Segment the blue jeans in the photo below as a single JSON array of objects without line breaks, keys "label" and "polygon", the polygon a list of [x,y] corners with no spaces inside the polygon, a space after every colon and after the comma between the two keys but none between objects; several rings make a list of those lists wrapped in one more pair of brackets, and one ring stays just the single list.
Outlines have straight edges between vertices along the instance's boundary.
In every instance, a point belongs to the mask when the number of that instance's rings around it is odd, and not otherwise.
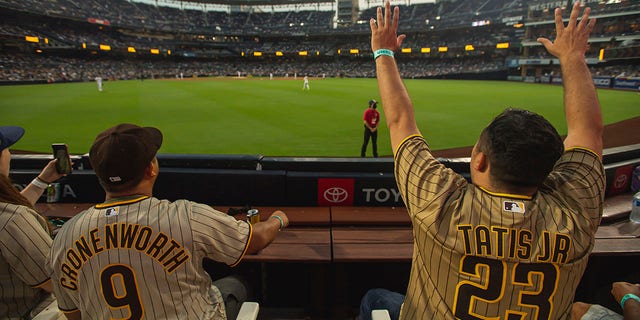
[{"label": "blue jeans", "polygon": [[385,289],[377,288],[375,289],[370,289],[364,296],[361,301],[360,308],[359,320],[371,320],[371,314],[373,310],[384,309],[388,310],[391,320],[397,320],[399,317],[401,306],[405,299],[405,295],[387,290]]}]

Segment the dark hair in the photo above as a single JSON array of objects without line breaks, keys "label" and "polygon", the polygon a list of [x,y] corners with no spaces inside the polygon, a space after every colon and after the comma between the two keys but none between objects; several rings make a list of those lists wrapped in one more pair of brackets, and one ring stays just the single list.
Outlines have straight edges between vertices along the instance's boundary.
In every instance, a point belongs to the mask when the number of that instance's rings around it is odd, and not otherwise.
[{"label": "dark hair", "polygon": [[13,204],[25,206],[31,209],[36,210],[33,206],[19,191],[13,184],[9,178],[3,174],[0,174],[0,202]]},{"label": "dark hair", "polygon": [[30,203],[28,199],[23,196],[20,192],[13,184],[8,176],[0,174],[0,202],[7,203],[24,206],[32,210],[38,214],[44,217],[47,223],[47,230],[50,235],[53,229],[52,223],[43,214],[36,210],[34,206]]},{"label": "dark hair", "polygon": [[520,109],[508,108],[496,117],[482,132],[478,142],[478,150],[486,154],[491,170],[491,178],[497,183],[508,186],[519,187],[539,187],[551,171],[564,150],[563,142],[555,128],[543,117],[533,112]]}]

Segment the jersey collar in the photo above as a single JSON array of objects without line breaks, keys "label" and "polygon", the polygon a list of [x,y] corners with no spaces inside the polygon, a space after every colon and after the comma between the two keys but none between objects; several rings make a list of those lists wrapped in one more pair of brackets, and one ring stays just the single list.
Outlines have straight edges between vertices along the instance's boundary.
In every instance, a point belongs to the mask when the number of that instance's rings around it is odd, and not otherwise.
[{"label": "jersey collar", "polygon": [[150,197],[151,196],[145,195],[130,195],[132,196],[127,196],[116,198],[110,199],[100,204],[95,204],[95,208],[99,209],[114,206],[125,205],[141,201],[146,199]]},{"label": "jersey collar", "polygon": [[513,199],[529,200],[533,199],[533,196],[525,195],[514,194],[502,193],[492,192],[480,186],[476,185],[476,187],[489,194],[493,196],[495,196]]}]

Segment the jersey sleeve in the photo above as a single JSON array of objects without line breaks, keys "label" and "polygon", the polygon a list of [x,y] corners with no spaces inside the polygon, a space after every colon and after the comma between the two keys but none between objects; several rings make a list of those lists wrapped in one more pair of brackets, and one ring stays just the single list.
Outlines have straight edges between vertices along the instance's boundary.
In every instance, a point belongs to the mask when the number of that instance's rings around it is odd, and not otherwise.
[{"label": "jersey sleeve", "polygon": [[542,187],[548,192],[556,194],[567,201],[570,206],[576,208],[580,208],[582,214],[585,218],[590,220],[593,231],[598,227],[602,215],[606,181],[603,164],[598,156],[593,152],[589,150],[581,148],[574,148],[566,151],[557,162],[552,172],[545,181]]},{"label": "jersey sleeve", "polygon": [[451,194],[459,191],[462,187],[467,185],[467,181],[462,176],[447,168],[433,157],[427,143],[421,135],[413,135],[405,139],[398,148],[395,154],[395,176],[399,191],[411,217],[414,218],[416,213],[425,211],[429,208],[434,208],[433,220]]},{"label": "jersey sleeve", "polygon": [[49,281],[49,274],[45,266],[48,259],[52,243],[52,239],[45,228],[46,224],[43,218],[31,209],[23,206],[17,206],[11,217],[2,228],[2,232],[0,232],[0,251],[6,262],[10,265],[12,272],[26,284],[33,287],[38,287]]},{"label": "jersey sleeve", "polygon": [[235,265],[245,254],[248,246],[252,229],[249,223],[237,220],[233,217],[203,204],[192,202],[192,213],[191,220],[195,250],[196,250],[205,257],[230,265]]}]

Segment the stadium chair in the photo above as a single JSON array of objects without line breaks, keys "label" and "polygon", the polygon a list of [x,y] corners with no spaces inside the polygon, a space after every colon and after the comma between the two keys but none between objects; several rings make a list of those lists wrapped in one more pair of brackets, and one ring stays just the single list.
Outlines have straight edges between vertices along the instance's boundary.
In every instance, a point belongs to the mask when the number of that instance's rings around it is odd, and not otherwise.
[{"label": "stadium chair", "polygon": [[256,302],[243,302],[242,304],[236,320],[256,320],[258,315],[259,309],[259,304]]},{"label": "stadium chair", "polygon": [[372,313],[372,320],[389,320],[391,319],[388,310],[384,309],[380,309],[376,310],[373,310]]},{"label": "stadium chair", "polygon": [[41,311],[32,318],[32,320],[65,320],[67,319],[62,312],[60,312],[58,308],[57,302],[58,301],[54,300]]},{"label": "stadium chair", "polygon": [[[32,318],[32,320],[62,320],[67,318],[59,310],[56,301],[53,301],[42,311]],[[256,302],[244,302],[241,306],[240,310],[236,319],[239,320],[256,320],[258,315],[259,309],[259,304]]]}]

